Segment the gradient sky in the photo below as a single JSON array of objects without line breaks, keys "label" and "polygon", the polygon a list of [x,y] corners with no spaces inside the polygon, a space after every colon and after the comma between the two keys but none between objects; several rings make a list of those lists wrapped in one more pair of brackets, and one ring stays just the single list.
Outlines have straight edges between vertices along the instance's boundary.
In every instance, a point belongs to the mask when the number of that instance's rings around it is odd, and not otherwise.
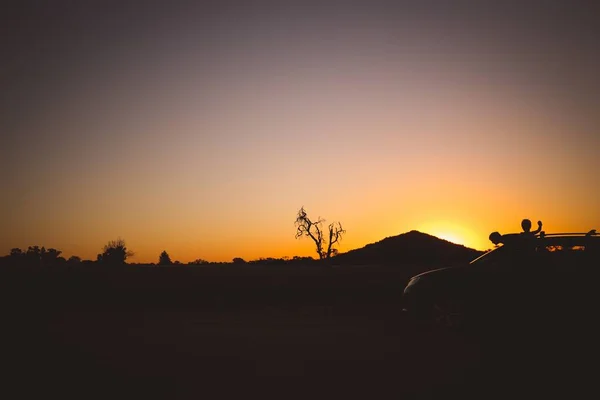
[{"label": "gradient sky", "polygon": [[294,240],[296,211],[304,205],[310,216],[342,221],[347,233],[339,250],[346,251],[414,228],[479,249],[491,248],[488,233],[519,231],[521,218],[543,219],[546,232],[583,231],[600,227],[600,91],[599,12],[571,1],[462,3],[441,1],[409,2],[297,2],[218,2],[193,6],[182,2],[52,1],[47,5],[7,7],[2,11],[0,81],[0,145],[2,190],[0,216],[0,254],[7,254],[11,248],[41,245],[93,260],[107,241],[121,236],[136,254],[131,262],[156,262],[162,249],[183,263],[199,258],[215,261],[314,254],[310,240]]}]

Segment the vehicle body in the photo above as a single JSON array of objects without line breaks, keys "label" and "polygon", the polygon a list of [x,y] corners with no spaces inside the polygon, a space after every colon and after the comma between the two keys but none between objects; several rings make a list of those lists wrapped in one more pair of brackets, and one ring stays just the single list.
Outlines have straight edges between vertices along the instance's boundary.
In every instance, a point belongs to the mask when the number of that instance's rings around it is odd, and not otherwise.
[{"label": "vehicle body", "polygon": [[539,318],[557,321],[577,311],[595,309],[597,288],[600,284],[600,238],[593,230],[585,234],[558,234],[534,236],[505,235],[506,241],[464,266],[443,268],[422,273],[411,278],[403,292],[403,311],[417,321],[450,327],[466,326],[485,323],[498,324],[534,321]]}]

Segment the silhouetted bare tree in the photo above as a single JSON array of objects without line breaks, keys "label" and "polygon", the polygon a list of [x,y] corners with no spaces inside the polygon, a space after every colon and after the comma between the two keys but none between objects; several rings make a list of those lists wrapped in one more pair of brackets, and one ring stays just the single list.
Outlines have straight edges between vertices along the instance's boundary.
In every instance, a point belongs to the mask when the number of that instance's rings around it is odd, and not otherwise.
[{"label": "silhouetted bare tree", "polygon": [[116,240],[109,241],[103,248],[103,253],[98,255],[98,261],[103,263],[115,265],[120,264],[125,264],[127,258],[132,256],[135,254],[132,252],[127,250],[125,241],[120,238]]},{"label": "silhouetted bare tree", "polygon": [[343,228],[340,222],[333,222],[329,224],[326,233],[323,228],[324,221],[326,220],[319,217],[316,221],[312,221],[308,216],[303,206],[301,208],[298,212],[295,224],[297,229],[296,234],[296,238],[300,238],[304,236],[311,238],[314,242],[316,246],[316,251],[321,259],[329,258],[338,254],[338,250],[333,247],[340,242],[343,236],[346,232]]},{"label": "silhouetted bare tree", "polygon": [[163,251],[160,255],[158,265],[171,265],[173,264],[170,258],[170,257],[166,251]]}]

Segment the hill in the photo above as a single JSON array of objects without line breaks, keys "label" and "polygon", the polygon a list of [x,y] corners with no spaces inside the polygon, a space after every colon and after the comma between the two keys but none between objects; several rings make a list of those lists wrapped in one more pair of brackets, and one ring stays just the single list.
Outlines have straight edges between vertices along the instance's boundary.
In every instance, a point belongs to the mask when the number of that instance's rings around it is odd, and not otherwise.
[{"label": "hill", "polygon": [[482,254],[483,252],[447,241],[428,234],[414,230],[393,237],[389,237],[361,248],[342,253],[335,257],[335,263],[343,265],[350,264],[358,265],[377,264],[440,266],[453,265],[468,262]]}]

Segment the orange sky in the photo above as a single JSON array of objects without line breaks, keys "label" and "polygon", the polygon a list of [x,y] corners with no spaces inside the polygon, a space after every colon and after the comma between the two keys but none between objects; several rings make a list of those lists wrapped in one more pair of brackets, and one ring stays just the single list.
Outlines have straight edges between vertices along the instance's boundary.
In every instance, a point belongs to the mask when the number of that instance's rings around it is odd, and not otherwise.
[{"label": "orange sky", "polygon": [[[339,249],[343,252],[414,228],[479,249],[490,249],[489,232],[518,232],[522,218],[541,219],[547,232],[600,229],[598,103],[598,57],[589,51],[576,30],[557,32],[504,16],[512,25],[493,24],[488,29],[460,14],[358,12],[297,15],[280,10],[267,13],[218,14],[206,24],[196,24],[194,13],[184,13],[162,25],[153,20],[117,34],[100,22],[92,28],[79,27],[93,42],[74,46],[61,35],[43,42],[54,52],[28,54],[32,74],[27,84],[10,86],[20,100],[3,152],[5,185],[0,228],[0,254],[31,245],[53,247],[92,260],[107,241],[122,236],[136,255],[131,262],[156,262],[162,249],[183,263],[199,258],[215,261],[315,254],[310,240],[294,240],[294,218],[301,205],[312,216],[341,221],[348,232]],[[566,34],[578,45],[561,47]]]}]

